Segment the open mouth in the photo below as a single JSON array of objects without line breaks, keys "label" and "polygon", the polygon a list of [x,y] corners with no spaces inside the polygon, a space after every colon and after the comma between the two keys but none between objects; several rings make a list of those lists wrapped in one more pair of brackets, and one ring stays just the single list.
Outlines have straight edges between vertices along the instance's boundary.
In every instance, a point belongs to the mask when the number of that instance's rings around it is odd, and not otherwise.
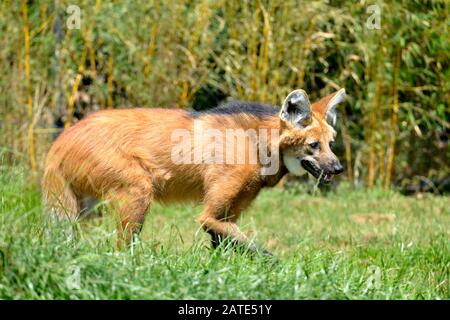
[{"label": "open mouth", "polygon": [[307,171],[314,177],[317,179],[322,183],[329,184],[332,180],[333,175],[331,173],[327,173],[322,170],[318,167],[312,162],[308,160],[302,159],[300,162],[303,168]]}]

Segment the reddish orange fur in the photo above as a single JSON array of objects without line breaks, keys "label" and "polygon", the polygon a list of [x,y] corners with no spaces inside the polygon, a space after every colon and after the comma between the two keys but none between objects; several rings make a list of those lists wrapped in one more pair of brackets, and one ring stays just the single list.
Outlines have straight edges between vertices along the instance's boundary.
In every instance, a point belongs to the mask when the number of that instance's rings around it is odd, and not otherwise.
[{"label": "reddish orange fur", "polygon": [[[207,230],[217,235],[232,237],[243,242],[248,240],[235,223],[242,211],[250,205],[262,187],[275,185],[287,171],[282,167],[274,176],[261,176],[259,164],[228,165],[224,164],[174,164],[171,159],[172,144],[170,137],[174,129],[183,128],[192,130],[193,119],[186,111],[171,109],[123,109],[100,111],[89,116],[65,131],[59,136],[50,149],[46,163],[43,181],[43,193],[46,206],[60,216],[76,219],[79,215],[81,199],[85,196],[92,196],[96,198],[110,201],[114,208],[118,219],[119,243],[125,230],[125,241],[129,242],[132,234],[139,231],[152,201],[167,203],[178,201],[203,201],[205,208],[197,220]],[[280,140],[275,142],[280,150],[305,143],[306,138],[312,136],[318,139],[330,139],[334,134],[324,120],[323,110],[325,101],[320,101],[313,105],[313,125],[305,132],[296,130],[285,123],[276,115],[262,120],[249,114],[222,115],[212,114],[201,116],[203,126],[223,130],[227,128],[272,128],[281,130]]]}]

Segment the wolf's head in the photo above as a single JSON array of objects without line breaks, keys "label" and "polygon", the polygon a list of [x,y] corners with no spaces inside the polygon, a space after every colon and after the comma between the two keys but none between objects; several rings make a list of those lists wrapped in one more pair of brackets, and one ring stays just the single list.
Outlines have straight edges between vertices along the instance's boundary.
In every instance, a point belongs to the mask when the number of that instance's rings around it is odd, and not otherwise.
[{"label": "wolf's head", "polygon": [[336,156],[332,150],[332,144],[336,135],[334,128],[336,120],[335,106],[342,101],[345,96],[345,88],[323,98],[317,102],[311,105],[308,97],[305,91],[299,89],[292,92],[286,97],[279,114],[281,121],[280,150],[283,158],[283,161],[289,172],[296,175],[300,175],[307,171],[316,178],[325,183],[329,183],[334,175],[339,174],[343,172],[343,168]]}]

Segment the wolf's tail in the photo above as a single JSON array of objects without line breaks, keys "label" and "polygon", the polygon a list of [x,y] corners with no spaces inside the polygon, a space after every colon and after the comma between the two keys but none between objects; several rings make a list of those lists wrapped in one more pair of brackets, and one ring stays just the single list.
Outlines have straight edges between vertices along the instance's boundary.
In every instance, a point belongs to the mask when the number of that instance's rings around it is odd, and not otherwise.
[{"label": "wolf's tail", "polygon": [[65,219],[73,221],[78,217],[79,211],[79,203],[77,198],[71,187],[70,182],[66,180],[58,168],[50,166],[45,170],[42,182],[43,200],[44,205],[49,213],[55,218],[59,219]]}]

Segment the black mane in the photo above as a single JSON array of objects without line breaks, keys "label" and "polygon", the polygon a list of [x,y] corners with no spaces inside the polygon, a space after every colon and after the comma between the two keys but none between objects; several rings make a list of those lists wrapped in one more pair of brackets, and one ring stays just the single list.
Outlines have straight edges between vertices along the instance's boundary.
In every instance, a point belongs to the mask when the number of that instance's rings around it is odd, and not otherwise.
[{"label": "black mane", "polygon": [[238,114],[243,113],[255,116],[259,118],[264,118],[272,116],[279,112],[279,108],[265,104],[254,102],[237,101],[234,101],[222,104],[217,107],[204,111],[199,112],[197,111],[192,112],[193,116],[197,117],[199,116],[211,114],[224,115],[234,115]]}]

